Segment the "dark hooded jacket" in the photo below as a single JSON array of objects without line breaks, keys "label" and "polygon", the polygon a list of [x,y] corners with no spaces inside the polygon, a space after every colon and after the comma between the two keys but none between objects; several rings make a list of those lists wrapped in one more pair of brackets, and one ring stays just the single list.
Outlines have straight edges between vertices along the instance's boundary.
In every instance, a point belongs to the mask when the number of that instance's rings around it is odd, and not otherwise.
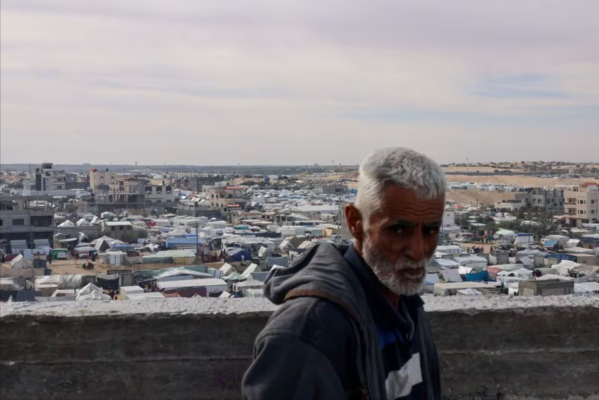
[{"label": "dark hooded jacket", "polygon": [[[324,400],[361,399],[388,400],[385,383],[385,373],[377,331],[365,291],[358,277],[344,257],[346,249],[324,243],[316,245],[303,254],[291,267],[272,271],[266,282],[265,295],[274,303],[281,306],[272,316],[264,329],[256,338],[254,350],[254,361],[244,376],[242,388],[244,398],[249,400],[302,399],[320,399]],[[423,376],[425,399],[439,399],[440,395],[437,353],[429,333],[428,321],[421,306],[416,331],[420,349],[420,365]]]}]

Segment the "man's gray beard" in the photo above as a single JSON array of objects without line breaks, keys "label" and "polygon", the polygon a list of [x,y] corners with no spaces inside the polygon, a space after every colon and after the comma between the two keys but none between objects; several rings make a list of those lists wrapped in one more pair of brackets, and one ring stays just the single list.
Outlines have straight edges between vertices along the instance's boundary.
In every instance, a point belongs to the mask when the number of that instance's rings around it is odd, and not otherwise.
[{"label": "man's gray beard", "polygon": [[[370,241],[366,238],[363,244],[363,255],[366,262],[372,269],[375,274],[382,284],[395,294],[406,296],[414,295],[418,293],[422,287],[426,276],[426,269],[428,265],[428,260],[424,260],[417,262],[407,259],[394,263],[389,261],[382,255],[371,247]],[[405,270],[413,268],[415,277],[405,281],[400,281],[395,272],[399,270]]]}]

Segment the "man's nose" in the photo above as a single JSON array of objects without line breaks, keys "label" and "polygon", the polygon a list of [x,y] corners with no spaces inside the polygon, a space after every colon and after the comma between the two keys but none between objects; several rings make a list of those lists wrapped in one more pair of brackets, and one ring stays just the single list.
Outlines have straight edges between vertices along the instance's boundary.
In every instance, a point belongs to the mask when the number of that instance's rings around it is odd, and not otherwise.
[{"label": "man's nose", "polygon": [[422,232],[418,232],[410,237],[410,243],[409,241],[407,252],[405,253],[407,257],[416,262],[419,262],[427,258],[426,252],[424,247],[425,243],[424,238]]}]

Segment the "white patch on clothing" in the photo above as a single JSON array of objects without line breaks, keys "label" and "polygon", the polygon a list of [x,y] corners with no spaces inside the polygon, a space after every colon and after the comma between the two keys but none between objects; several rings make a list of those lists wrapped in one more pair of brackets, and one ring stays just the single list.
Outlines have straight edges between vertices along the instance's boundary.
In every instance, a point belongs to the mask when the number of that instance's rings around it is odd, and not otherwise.
[{"label": "white patch on clothing", "polygon": [[394,400],[398,398],[406,396],[410,394],[413,386],[423,382],[421,370],[420,357],[419,353],[416,353],[406,362],[400,370],[389,372],[385,383],[387,396],[388,400]]}]

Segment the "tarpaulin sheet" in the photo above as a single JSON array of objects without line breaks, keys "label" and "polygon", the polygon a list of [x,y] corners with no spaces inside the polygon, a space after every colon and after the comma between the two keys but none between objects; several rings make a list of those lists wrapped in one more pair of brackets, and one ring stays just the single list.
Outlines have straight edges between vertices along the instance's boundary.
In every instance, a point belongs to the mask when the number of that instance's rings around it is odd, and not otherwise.
[{"label": "tarpaulin sheet", "polygon": [[488,282],[489,280],[489,273],[486,271],[480,271],[482,272],[474,273],[470,273],[465,275],[465,281],[476,282],[482,282],[480,281]]}]

